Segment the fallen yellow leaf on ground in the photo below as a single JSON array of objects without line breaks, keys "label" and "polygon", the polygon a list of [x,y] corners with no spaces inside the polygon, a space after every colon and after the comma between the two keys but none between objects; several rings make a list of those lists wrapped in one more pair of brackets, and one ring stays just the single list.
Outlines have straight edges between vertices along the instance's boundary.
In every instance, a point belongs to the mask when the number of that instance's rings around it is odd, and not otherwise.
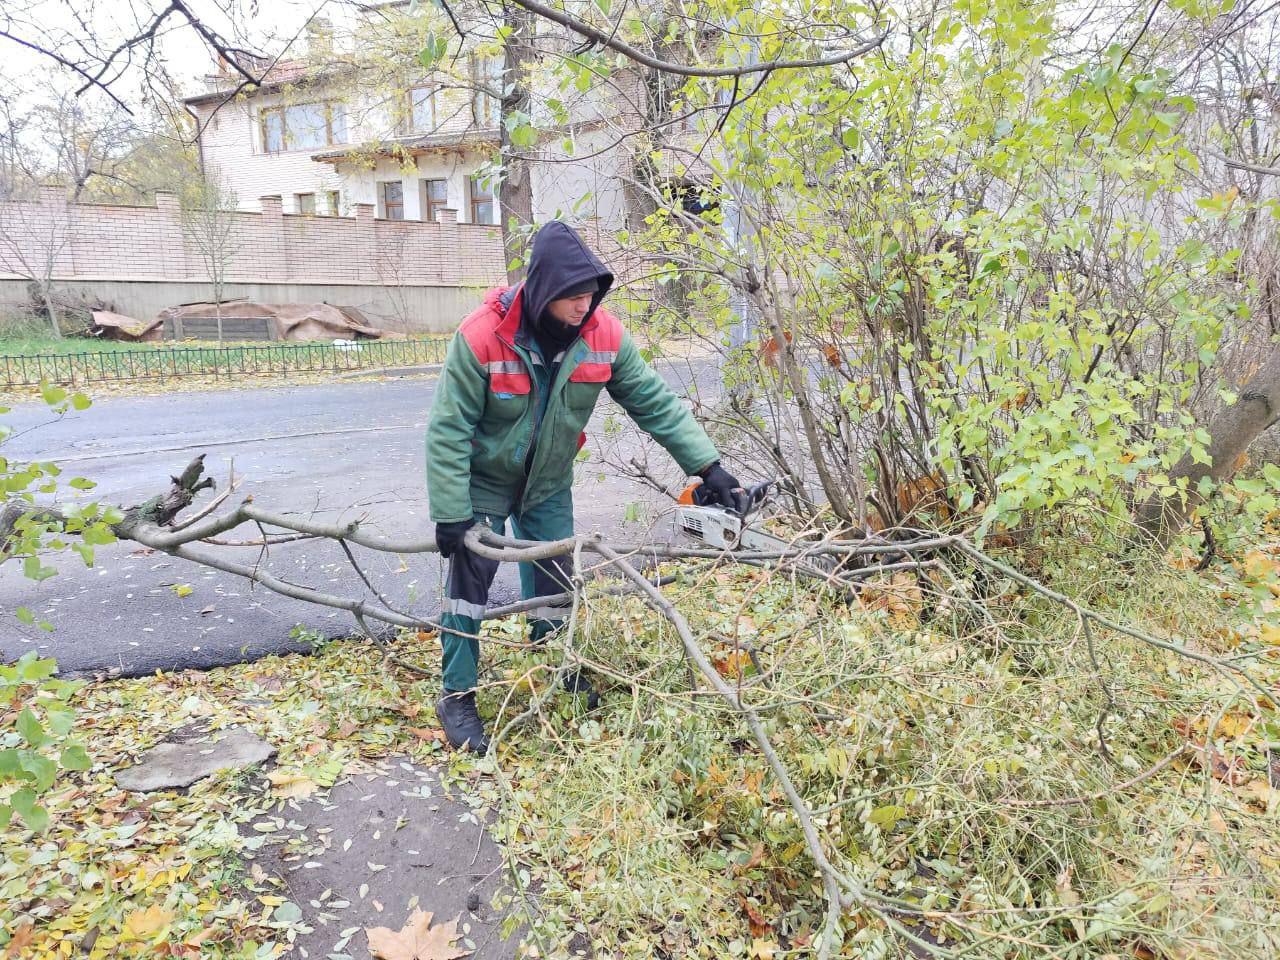
[{"label": "fallen yellow leaf on ground", "polygon": [[397,932],[385,927],[366,928],[369,948],[374,957],[384,960],[455,960],[470,955],[471,951],[451,945],[460,935],[457,930],[458,919],[430,928],[433,914],[415,908],[403,927]]},{"label": "fallen yellow leaf on ground", "polygon": [[303,798],[311,796],[319,787],[316,782],[304,774],[277,770],[268,774],[268,779],[272,785],[271,795],[284,798]]},{"label": "fallen yellow leaf on ground", "polygon": [[1243,570],[1246,576],[1257,580],[1261,580],[1276,572],[1277,564],[1275,558],[1260,550],[1248,551],[1243,559]]},{"label": "fallen yellow leaf on ground", "polygon": [[128,916],[124,925],[124,935],[129,938],[142,940],[151,938],[166,927],[173,919],[173,913],[154,904],[144,910],[136,910]]}]

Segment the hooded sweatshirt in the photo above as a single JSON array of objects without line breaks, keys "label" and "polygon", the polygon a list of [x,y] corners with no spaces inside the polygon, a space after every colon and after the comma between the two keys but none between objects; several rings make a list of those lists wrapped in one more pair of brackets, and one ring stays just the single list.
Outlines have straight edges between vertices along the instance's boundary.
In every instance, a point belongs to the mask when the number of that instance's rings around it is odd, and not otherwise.
[{"label": "hooded sweatshirt", "polygon": [[539,229],[534,239],[526,278],[522,287],[522,322],[548,362],[577,338],[579,328],[562,324],[547,313],[547,307],[554,300],[594,280],[598,285],[583,323],[592,315],[611,288],[614,276],[587,247],[572,228],[560,221],[550,221]]}]

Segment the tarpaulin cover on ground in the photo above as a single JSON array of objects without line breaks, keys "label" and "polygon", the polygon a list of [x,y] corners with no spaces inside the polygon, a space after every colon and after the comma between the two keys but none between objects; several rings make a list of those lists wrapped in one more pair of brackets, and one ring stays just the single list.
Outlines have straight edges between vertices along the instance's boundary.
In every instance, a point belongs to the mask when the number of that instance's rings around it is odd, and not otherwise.
[{"label": "tarpaulin cover on ground", "polygon": [[215,324],[220,311],[225,331],[229,336],[233,328],[238,339],[252,327],[252,333],[265,339],[298,341],[345,339],[404,339],[403,335],[371,326],[359,310],[353,307],[318,303],[265,304],[246,299],[221,303],[191,303],[170,307],[160,313],[160,320],[178,331],[179,336],[192,336],[183,329],[189,325],[205,332],[210,324]]},{"label": "tarpaulin cover on ground", "polygon": [[104,339],[128,341],[157,341],[161,339],[162,332],[161,319],[157,318],[151,321],[140,321],[130,317],[109,311],[101,310],[93,310],[91,323],[88,332],[90,336]]}]

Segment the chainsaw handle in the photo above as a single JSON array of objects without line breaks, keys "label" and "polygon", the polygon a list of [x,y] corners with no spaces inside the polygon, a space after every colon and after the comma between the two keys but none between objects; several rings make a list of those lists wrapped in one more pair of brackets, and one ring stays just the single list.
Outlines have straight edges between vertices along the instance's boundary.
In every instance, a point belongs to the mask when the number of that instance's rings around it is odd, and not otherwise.
[{"label": "chainsaw handle", "polygon": [[[727,508],[731,512],[743,519],[750,514],[757,505],[761,503],[768,494],[770,489],[778,481],[774,480],[765,480],[746,488],[745,507],[741,512]],[[693,489],[692,498],[695,504],[701,506],[709,505],[711,501],[710,496],[704,485],[700,484]]]}]

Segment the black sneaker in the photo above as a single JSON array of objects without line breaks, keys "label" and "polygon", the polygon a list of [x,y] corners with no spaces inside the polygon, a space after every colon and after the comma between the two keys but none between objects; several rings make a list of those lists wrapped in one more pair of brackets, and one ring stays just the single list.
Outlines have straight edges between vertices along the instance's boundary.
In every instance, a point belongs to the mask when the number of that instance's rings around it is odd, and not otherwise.
[{"label": "black sneaker", "polygon": [[460,692],[444,690],[436,705],[436,712],[451,745],[455,748],[466,748],[477,754],[487,753],[489,741],[477,711],[474,691]]}]

